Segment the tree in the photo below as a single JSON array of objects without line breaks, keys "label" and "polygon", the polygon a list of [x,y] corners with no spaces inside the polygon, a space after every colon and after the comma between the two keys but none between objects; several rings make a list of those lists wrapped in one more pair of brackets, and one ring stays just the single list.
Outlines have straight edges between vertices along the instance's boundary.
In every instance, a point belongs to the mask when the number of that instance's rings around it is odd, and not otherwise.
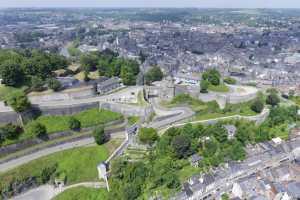
[{"label": "tree", "polygon": [[72,130],[79,130],[81,128],[81,124],[80,121],[73,117],[71,117],[68,122],[69,128]]},{"label": "tree", "polygon": [[251,107],[251,111],[252,110],[257,113],[261,113],[264,107],[264,103],[263,103],[262,99],[259,98],[255,99],[256,100],[252,103]]},{"label": "tree", "polygon": [[102,145],[103,144],[107,141],[107,137],[105,133],[104,128],[103,126],[96,128],[93,132],[93,134],[95,141],[98,145]]},{"label": "tree", "polygon": [[20,85],[23,81],[23,72],[20,65],[17,61],[13,60],[8,60],[6,61],[0,65],[0,75],[2,79],[2,82],[8,86],[15,86]]},{"label": "tree", "polygon": [[212,125],[207,127],[204,131],[204,135],[209,136],[214,136],[217,140],[218,142],[222,143],[227,141],[228,135],[226,129],[220,124],[215,124],[217,125]]},{"label": "tree", "polygon": [[28,133],[36,136],[37,137],[42,138],[46,136],[47,135],[47,131],[46,127],[42,124],[36,121],[33,121],[31,122],[27,125],[25,129],[26,129],[26,133],[27,131]]},{"label": "tree", "polygon": [[83,70],[87,72],[89,72],[95,69],[96,69],[99,59],[99,55],[97,53],[94,52],[90,53],[81,55],[80,59],[80,63]]},{"label": "tree", "polygon": [[24,93],[25,92],[20,91],[16,91],[11,93],[6,97],[6,102],[17,112],[22,112],[30,108],[31,106],[31,105],[27,97]]},{"label": "tree", "polygon": [[192,153],[190,148],[191,146],[191,142],[187,136],[182,135],[178,135],[173,138],[171,145],[177,158],[182,159],[180,158],[185,158],[187,157]]},{"label": "tree", "polygon": [[120,77],[122,78],[122,81],[124,85],[135,85],[136,83],[136,77],[133,72],[132,72],[130,68],[126,67],[122,67],[121,69],[121,73]]},{"label": "tree", "polygon": [[180,181],[176,174],[175,174],[171,172],[167,173],[162,177],[165,179],[165,180],[167,188],[174,189],[179,187],[180,185]]},{"label": "tree", "polygon": [[45,88],[43,88],[44,84],[44,82],[41,78],[36,76],[32,76],[31,79],[31,89],[35,91],[41,91]]},{"label": "tree", "polygon": [[151,68],[145,75],[145,81],[147,85],[149,85],[153,82],[157,81],[161,81],[163,77],[163,73],[160,68],[161,67],[155,66]]},{"label": "tree", "polygon": [[48,80],[48,87],[54,91],[59,91],[61,88],[62,87],[61,84],[57,79],[52,78]]},{"label": "tree", "polygon": [[194,128],[192,124],[188,123],[189,124],[184,125],[181,130],[181,134],[189,137],[190,139],[194,139],[198,137],[199,136],[199,132],[198,127],[196,127]]},{"label": "tree", "polygon": [[153,128],[140,128],[139,131],[138,135],[139,139],[142,143],[151,145],[155,143],[155,142],[158,138],[158,136],[157,131]]},{"label": "tree", "polygon": [[220,84],[220,80],[221,76],[219,72],[217,71],[219,70],[214,69],[210,69],[208,70],[202,74],[202,79],[205,80],[206,80],[211,84],[216,86]]},{"label": "tree", "polygon": [[3,129],[0,128],[0,147],[1,145],[5,140],[6,138],[6,135]]},{"label": "tree", "polygon": [[5,140],[6,139],[8,139],[13,140],[17,138],[22,132],[22,128],[13,124],[9,123],[10,124],[7,124],[1,128],[2,133],[3,132]]},{"label": "tree", "polygon": [[202,93],[208,93],[208,90],[209,84],[208,80],[206,80],[202,79],[200,85],[201,90],[199,91]]},{"label": "tree", "polygon": [[242,144],[236,141],[235,140],[231,146],[229,153],[229,157],[233,160],[239,161],[240,160],[244,160],[246,156],[246,153],[244,148]]},{"label": "tree", "polygon": [[235,134],[236,139],[244,145],[245,145],[250,142],[250,143],[254,142],[255,135],[257,131],[257,127],[253,124],[249,122],[245,121],[239,121],[237,125],[237,127],[236,136]]},{"label": "tree", "polygon": [[278,93],[273,92],[267,96],[266,103],[274,107],[275,106],[279,104],[280,100],[277,94]]}]

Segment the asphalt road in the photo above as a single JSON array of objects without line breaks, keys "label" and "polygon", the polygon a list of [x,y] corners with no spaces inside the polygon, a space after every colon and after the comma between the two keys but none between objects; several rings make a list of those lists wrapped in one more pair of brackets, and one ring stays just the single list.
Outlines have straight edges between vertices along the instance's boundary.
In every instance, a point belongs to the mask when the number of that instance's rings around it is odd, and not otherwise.
[{"label": "asphalt road", "polygon": [[37,188],[30,190],[27,192],[13,198],[10,200],[51,200],[57,193],[55,188],[51,185],[44,185]]},{"label": "asphalt road", "polygon": [[[179,122],[185,119],[187,119],[191,117],[195,114],[192,110],[186,107],[179,107],[168,109],[164,108],[159,105],[158,98],[152,98],[149,100],[152,105],[155,112],[158,116],[159,117],[167,116],[164,118],[165,119],[155,121],[155,120],[148,125],[148,127],[150,127],[158,129],[168,126],[172,125],[177,122]],[[170,117],[166,117],[168,116],[170,116]]]}]

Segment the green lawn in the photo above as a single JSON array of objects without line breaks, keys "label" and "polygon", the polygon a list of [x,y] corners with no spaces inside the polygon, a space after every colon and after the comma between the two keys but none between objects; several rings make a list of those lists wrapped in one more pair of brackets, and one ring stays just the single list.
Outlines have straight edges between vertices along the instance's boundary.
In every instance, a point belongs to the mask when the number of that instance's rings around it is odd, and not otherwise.
[{"label": "green lawn", "polygon": [[300,106],[300,96],[295,96],[291,99],[296,105]]},{"label": "green lawn", "polygon": [[9,184],[13,181],[20,180],[18,181],[26,180],[31,177],[40,177],[43,170],[49,166],[57,165],[56,174],[65,174],[67,179],[67,184],[72,184],[81,182],[92,181],[98,181],[98,175],[96,167],[99,163],[107,159],[110,153],[111,153],[120,145],[121,141],[117,140],[117,141],[112,140],[104,145],[99,146],[81,147],[60,152],[49,155],[35,160],[16,168],[4,173],[0,173],[0,189],[7,188]]},{"label": "green lawn", "polygon": [[274,137],[278,137],[284,140],[287,140],[289,138],[289,134],[290,130],[289,131],[288,126],[285,122],[284,124],[278,125],[271,128],[270,129],[270,134],[274,136]]},{"label": "green lawn", "polygon": [[[95,109],[91,109],[74,115],[73,116],[81,122],[81,127],[87,127],[94,126],[107,123],[116,120],[123,118],[121,114],[106,110],[101,110],[99,111],[96,107]],[[49,133],[59,132],[62,131],[69,130],[68,123],[69,120],[71,116],[42,116],[38,118],[35,120],[46,126],[48,134]]]},{"label": "green lawn", "polygon": [[131,116],[129,117],[128,118],[128,125],[132,125],[138,122],[139,122],[140,118],[141,117],[135,116]]},{"label": "green lawn", "polygon": [[185,165],[182,169],[178,171],[178,175],[181,182],[187,181],[186,180],[194,175],[199,174],[201,172],[201,168],[197,167],[195,167],[191,166],[189,162],[187,161],[186,167]]},{"label": "green lawn", "polygon": [[[103,124],[120,119],[123,117],[120,113],[116,113],[111,111],[105,110],[99,110],[95,108],[96,109],[90,109],[79,113],[74,115],[73,116],[81,122],[81,127],[83,128],[95,126]],[[47,132],[48,134],[65,131],[70,130],[68,123],[71,116],[42,116],[37,118],[36,121],[37,121],[46,126]],[[4,146],[12,144],[29,139],[33,138],[36,136],[31,133],[26,131],[26,127],[30,125],[30,121],[25,127],[25,132],[20,135],[18,139],[12,140],[7,139],[6,141],[1,144]]]},{"label": "green lawn", "polygon": [[138,105],[141,106],[147,106],[148,104],[149,103],[145,100],[144,96],[144,92],[142,91],[141,90],[138,94],[137,99],[138,97]]},{"label": "green lawn", "polygon": [[201,100],[197,99],[185,94],[182,94],[175,97],[169,102],[162,102],[162,106],[169,107],[169,108],[179,106],[187,106],[191,108],[196,114],[194,118],[194,120],[204,120],[216,118],[221,117],[225,117],[234,115],[251,116],[256,115],[258,114],[251,110],[251,105],[253,101],[237,104],[227,104],[223,110],[219,108],[218,104],[214,101],[210,102],[202,102]]},{"label": "green lawn", "polygon": [[75,187],[77,188],[72,188],[68,190],[65,191],[54,198],[53,200],[104,200],[108,199],[108,194],[107,190],[103,189],[98,189],[82,187]]},{"label": "green lawn", "polygon": [[224,84],[221,84],[217,86],[215,86],[211,84],[210,84],[208,88],[209,91],[218,92],[225,92],[223,93],[228,92],[229,92],[229,88]]}]

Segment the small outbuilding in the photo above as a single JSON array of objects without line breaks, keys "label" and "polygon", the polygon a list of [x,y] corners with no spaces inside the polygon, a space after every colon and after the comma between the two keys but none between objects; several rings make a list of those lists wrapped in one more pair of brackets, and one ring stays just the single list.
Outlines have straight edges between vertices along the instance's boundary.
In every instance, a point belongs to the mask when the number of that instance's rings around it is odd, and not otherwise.
[{"label": "small outbuilding", "polygon": [[233,139],[236,133],[237,129],[234,125],[226,125],[222,126],[226,129],[228,135],[228,139]]},{"label": "small outbuilding", "polygon": [[193,154],[190,158],[189,160],[191,165],[191,166],[196,167],[200,166],[199,165],[199,163],[202,159],[203,161],[203,158],[197,154]]}]

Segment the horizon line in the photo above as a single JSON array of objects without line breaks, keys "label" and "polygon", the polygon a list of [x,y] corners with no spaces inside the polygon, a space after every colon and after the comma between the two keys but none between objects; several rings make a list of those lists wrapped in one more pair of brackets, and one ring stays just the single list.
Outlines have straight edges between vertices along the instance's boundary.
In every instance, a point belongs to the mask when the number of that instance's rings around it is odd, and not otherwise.
[{"label": "horizon line", "polygon": [[14,7],[13,6],[9,7],[1,7],[0,5],[0,9],[51,9],[49,8],[56,9],[295,9],[300,9],[300,7],[293,8],[291,7],[163,7],[165,6],[159,7],[118,7],[110,6],[112,7],[100,6],[96,6],[92,7],[88,6],[73,6],[75,7],[69,6],[42,6]]}]

